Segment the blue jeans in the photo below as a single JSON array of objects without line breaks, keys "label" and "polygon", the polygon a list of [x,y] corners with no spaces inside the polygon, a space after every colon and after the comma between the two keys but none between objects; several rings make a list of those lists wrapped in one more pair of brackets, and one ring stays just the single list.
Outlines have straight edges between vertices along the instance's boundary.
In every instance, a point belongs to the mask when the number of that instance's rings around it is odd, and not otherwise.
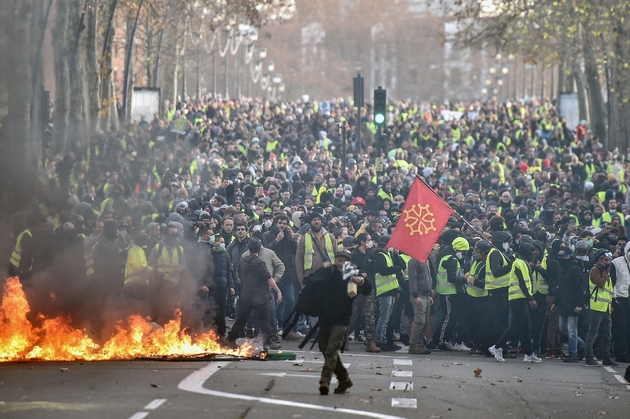
[{"label": "blue jeans", "polygon": [[377,298],[379,306],[379,315],[377,325],[376,327],[375,340],[377,344],[386,344],[386,334],[387,326],[389,322],[394,306],[395,298],[394,296],[381,296]]},{"label": "blue jeans", "polygon": [[[282,327],[287,318],[291,313],[295,305],[294,283],[289,281],[281,281],[278,285],[282,293],[282,300],[277,306],[276,311],[277,319],[279,323],[280,327]],[[292,331],[297,331],[297,323],[296,325]]]},{"label": "blue jeans", "polygon": [[559,316],[559,323],[561,332],[567,336],[569,340],[568,346],[569,352],[569,356],[575,357],[578,353],[578,348],[583,349],[585,344],[583,340],[578,336],[578,326],[579,316],[576,315],[572,316]]}]

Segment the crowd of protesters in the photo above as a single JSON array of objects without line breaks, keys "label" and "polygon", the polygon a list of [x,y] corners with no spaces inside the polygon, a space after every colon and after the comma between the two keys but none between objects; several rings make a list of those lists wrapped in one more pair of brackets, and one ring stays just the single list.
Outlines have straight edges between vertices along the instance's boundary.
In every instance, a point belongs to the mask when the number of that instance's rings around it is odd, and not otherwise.
[{"label": "crowd of protesters", "polygon": [[[372,292],[354,299],[348,341],[365,342],[367,352],[400,350],[398,343],[409,345],[409,353],[428,353],[435,349],[468,351],[502,360],[521,349],[527,362],[540,362],[542,355],[572,362],[586,356],[586,365],[597,365],[596,354],[607,364],[630,361],[630,247],[626,247],[630,197],[627,155],[605,149],[583,120],[577,129],[570,127],[549,101],[497,101],[436,105],[410,101],[390,102],[382,138],[378,138],[370,107],[363,108],[363,126],[357,126],[357,112],[350,100],[314,101],[307,97],[294,101],[223,100],[201,97],[165,103],[163,112],[114,132],[105,132],[91,137],[88,147],[47,157],[32,202],[11,217],[14,246],[8,274],[19,276],[27,291],[45,274],[58,299],[40,304],[40,311],[76,306],[88,289],[84,321],[95,336],[103,332],[98,310],[139,313],[163,325],[179,306],[192,333],[213,329],[228,345],[245,332],[249,337],[261,329],[267,347],[280,348],[282,323],[289,317],[304,279],[320,268],[331,266],[339,249],[350,249],[352,261],[372,285]],[[420,176],[462,216],[452,218],[426,264],[386,247],[414,177]],[[304,317],[284,339],[298,340],[308,332],[312,320]],[[375,141],[380,141],[384,161],[377,164]],[[227,336],[226,317],[239,318]],[[343,161],[342,130],[347,138],[347,159]]]}]

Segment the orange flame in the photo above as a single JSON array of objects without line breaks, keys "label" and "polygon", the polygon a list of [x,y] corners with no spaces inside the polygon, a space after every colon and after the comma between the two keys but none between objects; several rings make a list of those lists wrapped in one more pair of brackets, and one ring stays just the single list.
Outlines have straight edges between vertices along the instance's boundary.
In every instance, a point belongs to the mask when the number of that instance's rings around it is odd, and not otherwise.
[{"label": "orange flame", "polygon": [[69,320],[62,317],[44,319],[41,327],[35,327],[28,321],[26,316],[31,310],[18,277],[7,278],[0,308],[0,362],[23,360],[65,361],[78,360],[94,361],[99,360],[121,360],[142,357],[171,356],[188,356],[204,354],[220,354],[238,356],[251,356],[253,348],[247,344],[235,350],[222,348],[215,333],[211,331],[193,338],[181,326],[181,312],[177,310],[175,319],[167,323],[164,328],[156,329],[150,323],[139,315],[130,316],[116,326],[117,331],[108,341],[101,346],[94,342],[86,332],[72,327]]}]

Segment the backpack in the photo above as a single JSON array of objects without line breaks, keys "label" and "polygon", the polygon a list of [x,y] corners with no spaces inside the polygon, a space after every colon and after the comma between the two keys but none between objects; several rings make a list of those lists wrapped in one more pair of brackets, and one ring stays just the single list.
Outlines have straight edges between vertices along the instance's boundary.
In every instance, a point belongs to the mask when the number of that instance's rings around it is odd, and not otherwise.
[{"label": "backpack", "polygon": [[591,265],[589,264],[587,267],[586,271],[583,276],[582,283],[582,288],[583,294],[586,298],[586,300],[590,302],[590,299],[593,294],[597,292],[597,286],[591,293],[590,288],[590,273],[592,268],[595,267],[602,273],[604,272],[595,264]]}]

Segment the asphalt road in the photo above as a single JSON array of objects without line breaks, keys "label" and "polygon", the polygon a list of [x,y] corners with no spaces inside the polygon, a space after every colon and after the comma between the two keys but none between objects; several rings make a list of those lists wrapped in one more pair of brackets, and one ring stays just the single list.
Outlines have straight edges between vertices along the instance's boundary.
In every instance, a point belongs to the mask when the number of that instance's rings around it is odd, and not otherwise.
[{"label": "asphalt road", "polygon": [[[299,352],[297,361],[167,362],[145,361],[78,363],[16,363],[0,364],[0,418],[69,418],[165,419],[178,418],[274,419],[285,418],[350,418],[369,417],[379,419],[408,418],[484,418],[493,417],[536,418],[630,418],[630,384],[619,382],[627,364],[611,369],[586,367],[582,364],[567,364],[557,360],[543,360],[543,364],[525,364],[520,359],[509,359],[502,365],[489,358],[471,356],[466,353],[435,352],[429,355],[410,355],[404,352],[368,355],[359,344],[351,344],[351,350],[342,355],[354,384],[347,395],[318,395],[318,380],[322,359],[318,352]],[[283,350],[297,349],[297,343],[285,343]],[[480,377],[474,375],[478,368]]]}]

